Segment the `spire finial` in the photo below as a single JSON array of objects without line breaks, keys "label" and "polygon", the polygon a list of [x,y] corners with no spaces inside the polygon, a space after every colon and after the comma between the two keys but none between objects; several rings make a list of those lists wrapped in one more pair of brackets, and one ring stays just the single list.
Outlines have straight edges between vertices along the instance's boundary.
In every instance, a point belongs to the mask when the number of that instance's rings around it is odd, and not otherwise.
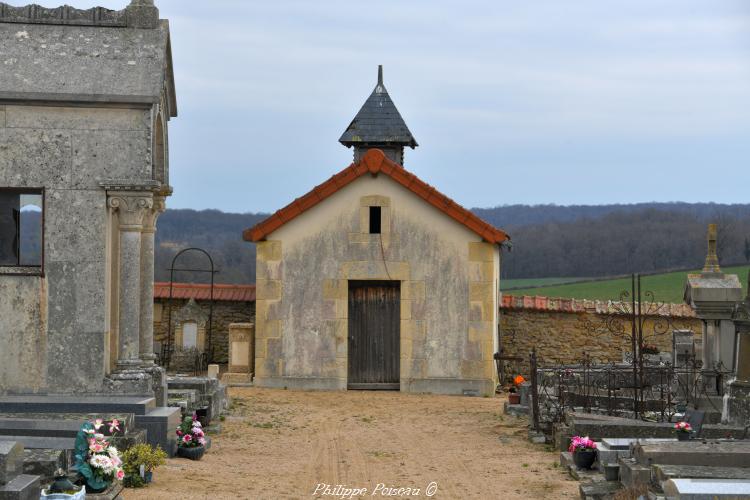
[{"label": "spire finial", "polygon": [[383,86],[383,67],[382,65],[378,65],[378,80],[377,84],[381,86]]},{"label": "spire finial", "polygon": [[713,223],[708,225],[707,240],[708,245],[707,254],[703,270],[703,273],[721,273],[717,252],[717,225]]}]

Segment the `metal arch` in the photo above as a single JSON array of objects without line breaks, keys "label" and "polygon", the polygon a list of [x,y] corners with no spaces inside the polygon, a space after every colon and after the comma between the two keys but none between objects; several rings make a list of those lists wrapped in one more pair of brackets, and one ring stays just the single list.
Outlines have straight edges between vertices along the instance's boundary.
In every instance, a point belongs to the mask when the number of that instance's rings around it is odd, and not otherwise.
[{"label": "metal arch", "polygon": [[[213,362],[212,327],[212,321],[214,301],[214,275],[220,271],[215,269],[214,262],[210,254],[204,249],[197,247],[189,247],[180,251],[174,256],[168,269],[170,274],[168,308],[167,335],[167,345],[165,355],[165,368],[169,369],[173,347],[172,323],[171,318],[173,295],[173,280],[175,271],[196,272],[210,273],[210,288],[209,309],[208,330],[207,334],[208,340],[208,363]],[[196,251],[202,253],[208,258],[210,265],[210,269],[175,268],[175,263],[178,258],[189,251]]]}]

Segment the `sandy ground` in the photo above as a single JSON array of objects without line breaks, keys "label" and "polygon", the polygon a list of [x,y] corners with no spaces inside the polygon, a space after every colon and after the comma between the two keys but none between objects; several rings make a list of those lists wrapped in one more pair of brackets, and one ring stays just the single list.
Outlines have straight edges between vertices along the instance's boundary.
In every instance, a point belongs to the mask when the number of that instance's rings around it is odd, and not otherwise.
[{"label": "sandy ground", "polygon": [[[173,458],[155,473],[155,481],[146,489],[125,491],[125,499],[180,499],[351,498],[335,487],[366,488],[367,493],[353,498],[383,497],[383,487],[420,489],[419,494],[410,498],[428,498],[428,487],[432,482],[438,489],[432,498],[449,499],[489,498],[510,499],[577,499],[578,483],[571,480],[555,465],[558,456],[541,445],[532,445],[526,439],[526,420],[502,415],[502,399],[400,394],[396,392],[303,392],[246,388],[230,389],[233,403],[219,434],[213,436],[213,446],[199,462]],[[324,491],[321,485],[332,485],[328,495],[321,495]]]}]

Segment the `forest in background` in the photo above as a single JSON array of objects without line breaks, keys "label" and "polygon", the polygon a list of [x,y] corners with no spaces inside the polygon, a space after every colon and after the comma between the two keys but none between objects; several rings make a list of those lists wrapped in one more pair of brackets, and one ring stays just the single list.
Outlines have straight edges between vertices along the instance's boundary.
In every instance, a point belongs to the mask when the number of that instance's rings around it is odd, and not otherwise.
[{"label": "forest in background", "polygon": [[[750,204],[725,205],[709,203],[643,203],[645,204],[595,206],[517,205],[471,210],[485,220],[507,231],[512,237],[512,250],[505,253],[502,272],[503,278],[580,277],[596,277],[697,267],[702,267],[706,249],[706,226],[710,221],[719,224],[719,251],[722,264],[740,264],[750,261]],[[263,220],[268,214],[235,214],[212,210],[169,209],[159,218],[156,239],[156,281],[168,281],[170,261],[179,250],[189,247],[202,247],[210,253],[219,272],[216,276],[216,283],[255,283],[255,245],[242,241],[242,231]],[[204,256],[190,252],[180,258],[176,267],[202,268],[208,265]],[[175,281],[208,282],[208,275],[177,271]]]}]

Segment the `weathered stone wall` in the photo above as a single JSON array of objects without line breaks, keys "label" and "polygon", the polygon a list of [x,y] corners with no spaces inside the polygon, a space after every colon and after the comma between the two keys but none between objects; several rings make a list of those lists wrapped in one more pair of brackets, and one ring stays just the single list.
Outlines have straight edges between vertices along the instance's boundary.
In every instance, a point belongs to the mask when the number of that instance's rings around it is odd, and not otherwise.
[{"label": "weathered stone wall", "polygon": [[[216,301],[213,310],[212,343],[214,347],[214,362],[222,364],[228,363],[228,347],[229,323],[240,323],[253,322],[255,317],[255,302],[225,301]],[[167,334],[169,303],[169,299],[155,299],[154,328],[154,341],[166,344]],[[173,336],[177,326],[174,316],[179,310],[187,304],[188,300],[172,300],[172,328]],[[197,300],[197,304],[207,317],[209,310],[209,301]],[[207,349],[207,342],[203,347]]]},{"label": "weathered stone wall", "polygon": [[[477,235],[449,218],[385,176],[366,176],[358,179],[279,229],[257,245],[256,381],[257,385],[329,389],[346,389],[348,372],[348,280],[396,280],[401,282],[400,369],[401,387],[403,391],[458,393],[468,390],[489,394],[494,390],[493,340],[497,322],[496,294],[499,263],[497,247],[483,242]],[[382,234],[367,234],[368,205],[382,206]]]},{"label": "weathered stone wall", "polygon": [[[536,347],[539,364],[577,363],[586,354],[596,361],[605,362],[622,361],[624,353],[632,353],[630,321],[625,318],[621,323],[625,334],[611,333],[606,321],[613,316],[604,313],[612,310],[611,303],[600,301],[580,301],[567,299],[562,302],[558,298],[553,302],[543,297],[504,297],[500,317],[502,336],[503,354],[510,356],[522,356],[524,360],[521,367],[521,372],[528,375],[528,354]],[[644,343],[657,346],[662,352],[672,352],[672,329],[691,329],[700,340],[702,323],[693,314],[688,306],[666,304],[662,311],[663,315],[648,316],[644,322]]]},{"label": "weathered stone wall", "polygon": [[[47,312],[28,326],[38,332],[38,339],[24,339],[36,348],[30,368],[4,372],[0,381],[0,393],[10,390],[21,392],[96,392],[101,388],[106,369],[109,327],[106,317],[106,259],[107,221],[106,192],[98,184],[106,178],[151,179],[150,132],[150,110],[142,109],[0,105],[0,187],[45,188],[45,277],[0,275],[0,288],[14,293],[0,293],[0,310],[10,310],[18,314],[15,304],[23,304],[24,310],[34,317],[41,311]],[[0,366],[9,367],[18,362],[18,352],[0,339]],[[6,315],[2,314],[2,335],[13,335]],[[46,294],[41,291],[46,280]]]},{"label": "weathered stone wall", "polygon": [[46,380],[47,364],[46,356],[47,348],[46,279],[42,277],[15,276],[0,277],[0,318],[4,319],[3,328],[0,328],[0,390],[7,392],[36,392],[43,388]]}]

